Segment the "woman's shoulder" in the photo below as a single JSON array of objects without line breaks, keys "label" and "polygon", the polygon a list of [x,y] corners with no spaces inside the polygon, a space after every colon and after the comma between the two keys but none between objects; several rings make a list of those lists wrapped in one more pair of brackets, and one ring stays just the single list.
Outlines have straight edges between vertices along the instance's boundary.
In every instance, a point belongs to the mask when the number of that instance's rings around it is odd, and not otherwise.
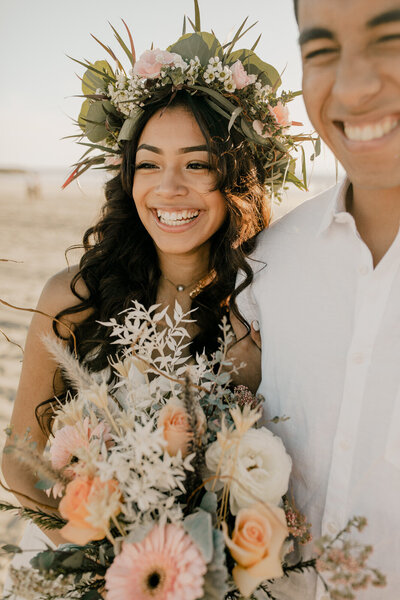
[{"label": "woman's shoulder", "polygon": [[[38,310],[54,316],[63,311],[78,305],[89,297],[89,292],[82,278],[75,279],[79,272],[79,265],[74,265],[60,271],[49,278],[44,287],[38,302]],[[70,314],[68,320],[75,321],[84,319],[88,315],[87,310],[80,312],[79,316]]]}]

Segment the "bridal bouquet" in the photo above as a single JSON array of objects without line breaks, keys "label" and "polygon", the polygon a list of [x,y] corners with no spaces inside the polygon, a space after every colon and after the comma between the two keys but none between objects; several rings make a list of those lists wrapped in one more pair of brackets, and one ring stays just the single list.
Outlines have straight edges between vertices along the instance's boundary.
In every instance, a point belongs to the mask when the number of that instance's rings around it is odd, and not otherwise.
[{"label": "bridal bouquet", "polygon": [[[15,596],[50,600],[60,598],[123,600],[217,600],[254,597],[256,590],[266,598],[274,598],[270,581],[291,573],[315,569],[333,598],[353,598],[356,590],[369,584],[384,585],[384,576],[366,565],[371,548],[358,545],[348,537],[351,527],[362,529],[365,520],[354,518],[337,537],[321,539],[314,554],[303,561],[297,548],[310,541],[309,524],[287,499],[292,462],[280,438],[260,423],[261,401],[242,386],[229,388],[231,373],[237,369],[226,356],[234,337],[226,320],[221,323],[220,348],[211,359],[203,355],[189,358],[187,325],[192,318],[176,304],[173,319],[156,305],[147,309],[135,302],[120,325],[115,319],[103,325],[111,328],[118,348],[117,359],[110,360],[109,371],[93,375],[62,346],[54,341],[47,343],[77,394],[55,408],[53,435],[47,454],[40,456],[27,435],[24,440],[14,438],[8,449],[39,474],[38,487],[60,499],[59,512],[16,508],[3,502],[0,509],[18,511],[46,529],[57,528],[69,543],[53,550],[49,547],[31,559],[31,568],[12,569]],[[10,552],[22,551],[9,545],[3,548]]]}]

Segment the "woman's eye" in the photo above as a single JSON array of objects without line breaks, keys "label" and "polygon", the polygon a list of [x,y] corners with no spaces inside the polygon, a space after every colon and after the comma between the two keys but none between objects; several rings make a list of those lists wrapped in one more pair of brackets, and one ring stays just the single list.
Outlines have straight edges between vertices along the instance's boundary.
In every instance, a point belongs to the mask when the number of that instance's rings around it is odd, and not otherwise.
[{"label": "woman's eye", "polygon": [[144,169],[154,169],[158,167],[153,163],[147,162],[143,162],[136,165],[135,166],[135,170]]},{"label": "woman's eye", "polygon": [[187,166],[188,169],[197,170],[210,170],[211,168],[209,164],[207,163],[195,162],[191,162],[193,163],[189,163]]}]

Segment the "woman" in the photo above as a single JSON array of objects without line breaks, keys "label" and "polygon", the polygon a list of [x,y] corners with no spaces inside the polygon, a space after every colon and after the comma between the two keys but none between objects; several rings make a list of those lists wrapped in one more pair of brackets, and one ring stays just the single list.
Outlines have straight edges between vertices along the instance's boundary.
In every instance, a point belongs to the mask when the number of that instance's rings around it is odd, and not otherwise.
[{"label": "woman", "polygon": [[[27,429],[40,450],[44,450],[51,427],[51,408],[55,397],[64,398],[68,388],[45,348],[42,338],[47,335],[61,337],[72,347],[75,343],[79,358],[93,373],[107,369],[109,358],[117,351],[106,330],[100,323],[116,317],[136,299],[147,307],[155,303],[171,307],[178,301],[184,310],[194,309],[196,320],[189,331],[191,337],[190,354],[204,350],[209,354],[216,350],[220,319],[228,310],[236,328],[242,320],[235,302],[236,295],[251,282],[252,273],[244,258],[254,249],[254,237],[269,221],[269,195],[264,187],[267,181],[272,187],[287,174],[291,158],[282,142],[277,141],[287,126],[279,117],[278,111],[266,102],[267,87],[271,98],[276,94],[261,76],[260,68],[251,77],[238,59],[230,68],[223,65],[224,58],[210,57],[202,67],[197,56],[188,65],[179,54],[157,51],[162,54],[160,71],[143,76],[143,58],[133,68],[134,97],[139,103],[124,113],[128,83],[120,76],[113,80],[106,67],[102,70],[107,87],[85,92],[90,105],[81,111],[80,122],[89,140],[99,142],[98,130],[104,125],[101,135],[112,137],[101,143],[108,149],[114,168],[120,152],[122,159],[118,174],[106,184],[106,201],[99,222],[84,235],[84,254],[79,265],[55,275],[45,286],[28,334],[21,378],[11,422],[15,434],[22,437]],[[57,504],[35,487],[35,477],[16,462],[10,453],[3,458],[3,472],[8,483],[25,506],[52,505]],[[248,361],[253,344],[249,335],[236,348],[236,356],[252,363],[250,372],[240,380],[256,390],[259,378],[259,361]],[[22,543],[22,547],[38,550],[39,530],[30,525]],[[222,90],[244,103],[230,114]],[[242,116],[240,128],[234,121],[244,109],[253,113],[251,132]],[[88,71],[96,80],[94,85],[99,86],[100,68],[96,62]],[[46,532],[55,545],[65,542],[57,532]],[[235,282],[239,269],[245,274],[242,284],[235,291]],[[214,86],[208,81],[214,72],[222,83]],[[223,104],[229,119],[221,117],[218,102]],[[197,77],[202,79],[201,94],[194,85]],[[245,94],[233,96],[232,91],[248,89]],[[138,88],[147,92],[144,100],[138,96]],[[186,82],[177,84],[179,69]],[[130,136],[121,136],[127,123]],[[162,83],[169,72],[171,83]],[[91,166],[86,158],[74,173],[83,165]],[[29,556],[23,555],[20,560],[26,564]],[[100,115],[95,121],[93,106]],[[256,86],[259,78],[266,86]],[[208,95],[207,80],[213,93]],[[44,315],[56,315],[55,320]]]}]

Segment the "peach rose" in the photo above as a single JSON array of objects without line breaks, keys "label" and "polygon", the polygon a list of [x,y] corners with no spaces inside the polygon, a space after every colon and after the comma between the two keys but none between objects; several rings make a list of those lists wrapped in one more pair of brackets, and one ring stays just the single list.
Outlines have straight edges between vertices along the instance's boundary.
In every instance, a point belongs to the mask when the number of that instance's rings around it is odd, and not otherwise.
[{"label": "peach rose", "polygon": [[[160,411],[158,417],[158,428],[163,428],[164,438],[167,442],[167,451],[171,456],[175,456],[181,449],[182,456],[186,456],[188,452],[188,445],[192,435],[189,427],[187,414],[181,402],[176,399],[170,399],[167,403]],[[199,433],[203,433],[205,426],[205,415],[200,408],[198,415]]]},{"label": "peach rose", "polygon": [[283,509],[264,503],[257,503],[248,508],[240,510],[236,516],[235,527],[231,538],[229,538],[226,522],[222,524],[226,543],[233,558],[237,563],[232,572],[234,580],[241,594],[246,597],[250,596],[262,581],[283,576],[281,561],[281,556],[283,544],[289,533],[287,527],[285,514]]},{"label": "peach rose", "polygon": [[65,539],[73,543],[84,545],[91,541],[102,539],[108,533],[110,517],[117,515],[120,511],[120,495],[117,480],[101,481],[99,477],[91,479],[83,477],[78,477],[68,484],[64,495],[59,505],[59,513],[69,522],[59,531]]},{"label": "peach rose", "polygon": [[152,50],[148,50],[143,53],[135,64],[133,69],[133,73],[141,77],[144,77],[148,79],[153,79],[159,77],[162,66],[166,64],[173,64],[177,56],[175,53],[171,53],[167,51],[163,51],[158,48]]},{"label": "peach rose", "polygon": [[241,61],[237,60],[230,68],[232,72],[232,79],[235,84],[237,89],[242,89],[250,84],[255,83],[257,78],[255,74],[249,75],[245,70]]},{"label": "peach rose", "polygon": [[289,127],[292,123],[289,119],[289,111],[287,106],[283,105],[280,100],[275,107],[269,107],[272,115],[275,119],[278,125],[283,128]]},{"label": "peach rose", "polygon": [[163,428],[164,439],[167,441],[167,451],[171,456],[175,456],[180,449],[183,457],[187,454],[188,446],[191,437],[191,433],[189,429],[187,414],[181,403],[175,399],[171,399],[160,411],[158,417],[158,428]]}]

